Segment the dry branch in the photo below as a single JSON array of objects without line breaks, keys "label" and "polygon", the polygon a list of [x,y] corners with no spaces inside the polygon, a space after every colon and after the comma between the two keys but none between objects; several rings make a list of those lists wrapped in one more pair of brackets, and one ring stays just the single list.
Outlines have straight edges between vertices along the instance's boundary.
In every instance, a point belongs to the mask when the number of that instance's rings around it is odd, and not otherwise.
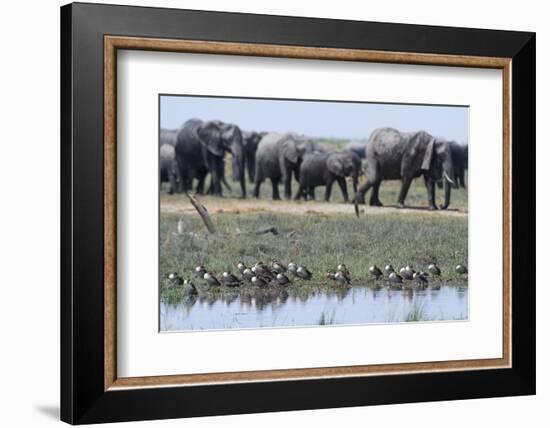
[{"label": "dry branch", "polygon": [[190,201],[201,217],[207,229],[211,234],[215,234],[216,230],[214,225],[210,217],[206,208],[193,196],[188,193],[186,194]]},{"label": "dry branch", "polygon": [[271,226],[266,228],[258,230],[255,232],[253,232],[257,235],[271,233],[274,235],[278,235],[279,233],[278,229],[274,226]]}]

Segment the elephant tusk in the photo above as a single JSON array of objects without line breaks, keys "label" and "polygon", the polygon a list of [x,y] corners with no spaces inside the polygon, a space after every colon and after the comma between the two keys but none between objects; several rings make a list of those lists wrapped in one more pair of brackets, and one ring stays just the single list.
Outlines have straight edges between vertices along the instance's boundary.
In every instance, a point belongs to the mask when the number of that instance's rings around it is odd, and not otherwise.
[{"label": "elephant tusk", "polygon": [[448,175],[444,170],[443,173],[444,177],[449,183],[454,185],[455,184],[454,182]]}]

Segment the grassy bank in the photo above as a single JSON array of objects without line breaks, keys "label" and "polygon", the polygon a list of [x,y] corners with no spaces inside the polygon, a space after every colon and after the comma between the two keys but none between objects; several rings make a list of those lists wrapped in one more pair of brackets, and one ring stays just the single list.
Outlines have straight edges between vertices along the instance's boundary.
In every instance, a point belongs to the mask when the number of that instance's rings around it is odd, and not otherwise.
[{"label": "grassy bank", "polygon": [[[236,264],[240,259],[248,266],[259,260],[269,262],[273,257],[286,263],[292,260],[307,267],[315,274],[311,283],[316,286],[331,285],[323,276],[327,269],[333,269],[340,263],[345,263],[351,271],[354,284],[359,285],[373,283],[368,271],[369,265],[376,264],[381,267],[390,262],[396,268],[411,263],[416,269],[426,269],[429,263],[439,264],[446,282],[464,285],[466,281],[454,272],[454,266],[459,263],[467,264],[467,217],[449,217],[420,212],[407,215],[389,214],[363,216],[359,219],[349,214],[332,214],[328,216],[320,213],[292,214],[261,212],[260,213],[216,214],[211,216],[219,232],[215,236],[207,233],[198,215],[183,215],[160,213],[160,276],[175,270],[185,277],[191,277],[192,269],[201,263],[218,275],[227,270],[236,272]],[[277,235],[270,233],[257,235],[253,232],[273,226],[279,231]],[[177,234],[177,224],[181,217],[183,233]]]}]

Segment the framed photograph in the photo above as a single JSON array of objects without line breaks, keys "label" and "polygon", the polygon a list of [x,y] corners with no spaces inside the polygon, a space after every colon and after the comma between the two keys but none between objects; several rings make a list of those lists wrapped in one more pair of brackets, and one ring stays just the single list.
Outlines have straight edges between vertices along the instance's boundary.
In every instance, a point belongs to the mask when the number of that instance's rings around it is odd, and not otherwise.
[{"label": "framed photograph", "polygon": [[64,421],[75,424],[535,394],[535,37],[534,33],[72,3],[61,8],[62,250],[61,331],[61,414]]}]

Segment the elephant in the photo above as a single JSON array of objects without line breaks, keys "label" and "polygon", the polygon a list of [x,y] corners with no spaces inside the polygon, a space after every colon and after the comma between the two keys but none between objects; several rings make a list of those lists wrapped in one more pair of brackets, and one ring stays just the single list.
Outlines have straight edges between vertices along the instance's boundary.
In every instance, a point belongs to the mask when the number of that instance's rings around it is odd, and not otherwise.
[{"label": "elephant", "polygon": [[366,142],[364,141],[353,141],[346,144],[345,149],[354,152],[360,159],[364,159],[365,157],[365,150]]},{"label": "elephant", "polygon": [[[267,133],[265,132],[243,131],[243,150],[244,154],[245,166],[247,170],[250,183],[254,183],[255,172],[256,152],[260,141]],[[235,165],[236,160],[233,158],[233,180],[236,181],[238,180],[238,175],[236,172],[237,169]]]},{"label": "elephant", "polygon": [[455,185],[451,177],[455,177],[450,144],[444,140],[435,138],[425,131],[403,133],[393,128],[378,128],[371,133],[365,149],[367,181],[361,185],[355,197],[356,203],[364,203],[365,193],[372,187],[370,206],[382,206],[379,197],[379,188],[382,180],[395,180],[400,179],[402,183],[397,203],[398,208],[404,207],[405,200],[411,183],[414,178],[423,175],[427,189],[429,209],[437,209],[435,202],[435,183],[439,178],[444,178],[445,203],[439,208],[446,209],[450,205],[451,185]]},{"label": "elephant", "polygon": [[261,185],[265,179],[270,178],[272,185],[272,197],[275,201],[280,199],[278,184],[282,179],[284,186],[284,194],[286,199],[291,199],[291,182],[293,173],[299,182],[299,175],[300,165],[306,152],[311,151],[311,142],[294,134],[289,133],[285,134],[273,133],[269,133],[262,138],[258,146],[256,154],[255,181],[254,196],[258,199]]},{"label": "elephant", "polygon": [[[451,147],[451,153],[453,161],[453,165],[455,174],[453,178],[454,184],[455,189],[466,188],[465,177],[465,172],[468,168],[468,146],[460,144],[454,141],[450,141],[449,143]],[[441,177],[437,182],[438,188],[443,188],[443,180]]]},{"label": "elephant", "polygon": [[[224,162],[221,171],[220,177],[222,184],[226,187],[229,192],[233,192],[232,187],[227,181],[225,177],[226,161],[224,158]],[[209,187],[207,191],[207,194],[213,195],[214,193],[214,188],[213,181],[211,178]]]},{"label": "elephant", "polygon": [[459,187],[466,188],[465,177],[465,172],[468,168],[468,145],[459,144],[454,141],[450,142],[452,158],[453,160],[455,188],[458,189]]},{"label": "elephant", "polygon": [[299,187],[294,198],[296,201],[302,197],[307,198],[309,195],[314,200],[314,191],[315,187],[325,185],[325,199],[328,203],[330,199],[333,182],[337,181],[341,190],[345,202],[348,202],[348,195],[346,177],[351,177],[355,194],[357,191],[358,178],[361,170],[361,160],[357,154],[348,150],[328,152],[315,152],[305,155],[300,168],[300,174]]},{"label": "elephant", "polygon": [[168,144],[174,147],[175,147],[177,140],[177,136],[178,130],[176,129],[171,129],[161,128],[159,138],[160,147],[164,144]]},{"label": "elephant", "polygon": [[176,159],[175,150],[172,145],[165,143],[160,146],[160,155],[159,159],[160,173],[160,185],[164,182],[170,182],[169,194],[173,194],[179,190],[179,186],[181,182],[178,165]]},{"label": "elephant", "polygon": [[193,179],[198,179],[197,193],[203,194],[205,177],[209,173],[211,173],[213,194],[217,196],[222,196],[222,189],[221,184],[224,180],[224,157],[226,152],[230,152],[235,160],[238,177],[241,187],[242,197],[246,198],[246,191],[242,133],[238,126],[218,121],[204,121],[194,118],[185,122],[178,132],[176,147],[176,157],[182,179],[183,191],[187,192],[192,186]]}]

